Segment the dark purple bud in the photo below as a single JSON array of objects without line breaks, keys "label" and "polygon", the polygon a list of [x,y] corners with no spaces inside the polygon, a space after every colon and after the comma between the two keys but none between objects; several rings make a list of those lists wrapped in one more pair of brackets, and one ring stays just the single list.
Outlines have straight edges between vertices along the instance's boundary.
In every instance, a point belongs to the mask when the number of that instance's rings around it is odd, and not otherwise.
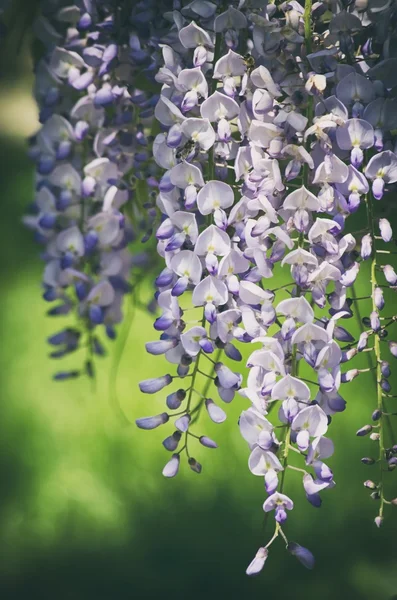
[{"label": "dark purple bud", "polygon": [[354,338],[346,329],[340,326],[336,326],[334,330],[334,338],[338,340],[338,341],[347,342],[351,342],[355,339]]},{"label": "dark purple bud", "polygon": [[382,361],[381,366],[381,373],[384,378],[389,378],[391,374],[390,366],[388,362],[386,361]]},{"label": "dark purple bud", "polygon": [[186,290],[189,282],[188,277],[180,277],[172,288],[171,293],[172,296],[177,297],[181,296]]},{"label": "dark purple bud", "polygon": [[185,365],[179,364],[177,368],[177,373],[179,377],[184,377],[187,375],[188,375],[190,367],[189,365]]},{"label": "dark purple bud", "polygon": [[90,253],[94,250],[97,245],[98,241],[98,236],[96,232],[97,231],[91,230],[84,237],[84,245],[85,251],[88,255]]},{"label": "dark purple bud", "polygon": [[75,291],[79,301],[82,301],[87,297],[88,293],[87,285],[83,282],[79,281],[75,283]]},{"label": "dark purple bud", "polygon": [[356,432],[356,435],[359,436],[364,436],[371,432],[373,428],[372,427],[371,425],[365,425]]},{"label": "dark purple bud", "polygon": [[175,431],[172,435],[163,440],[162,444],[166,450],[174,452],[176,449],[182,436],[182,435],[179,431]]},{"label": "dark purple bud", "polygon": [[315,564],[315,559],[312,553],[307,549],[294,542],[289,542],[287,546],[287,550],[301,562],[305,567],[309,569],[313,569]]},{"label": "dark purple bud", "polygon": [[236,361],[240,361],[242,360],[242,356],[239,350],[232,344],[228,342],[224,345],[224,350],[227,357],[231,359]]},{"label": "dark purple bud", "polygon": [[96,325],[102,324],[104,320],[104,313],[103,308],[95,304],[91,304],[89,307],[89,317],[92,323]]},{"label": "dark purple bud", "polygon": [[91,15],[87,12],[81,16],[76,26],[79,31],[85,31],[90,28],[92,23],[92,19]]},{"label": "dark purple bud", "polygon": [[70,156],[72,148],[72,144],[70,140],[64,140],[60,142],[56,151],[56,159],[62,161],[60,160],[65,160]]},{"label": "dark purple bud", "polygon": [[375,410],[374,410],[371,417],[373,421],[377,421],[381,418],[382,414],[382,411],[378,409],[377,409]]},{"label": "dark purple bud", "polygon": [[306,494],[306,497],[309,502],[312,506],[316,508],[320,508],[322,503],[322,498],[321,500],[320,494],[316,493],[314,494]]},{"label": "dark purple bud", "polygon": [[52,378],[56,381],[62,381],[70,379],[74,379],[78,377],[80,375],[80,371],[74,370],[72,371],[65,371],[56,373]]},{"label": "dark purple bud", "polygon": [[214,351],[214,347],[212,341],[207,338],[201,338],[198,343],[203,351],[208,354],[212,353]]},{"label": "dark purple bud", "polygon": [[46,155],[45,156],[41,156],[37,165],[37,170],[40,175],[47,175],[52,172],[55,166],[55,157]]},{"label": "dark purple bud", "polygon": [[391,390],[391,386],[387,379],[383,379],[383,377],[380,382],[380,385],[382,389],[385,393],[389,393]]},{"label": "dark purple bud", "polygon": [[375,491],[370,494],[370,498],[375,501],[380,499],[380,495],[379,491]]},{"label": "dark purple bud", "polygon": [[184,400],[186,396],[186,392],[184,389],[180,389],[175,392],[167,396],[166,403],[168,408],[172,410],[175,410],[179,408],[183,400]]},{"label": "dark purple bud", "polygon": [[172,316],[166,315],[162,315],[161,317],[157,318],[154,324],[154,328],[158,331],[164,331],[168,329],[174,322],[174,318]]},{"label": "dark purple bud", "polygon": [[156,287],[166,287],[170,285],[172,281],[174,276],[174,272],[170,269],[166,268],[156,277],[155,283]]},{"label": "dark purple bud", "polygon": [[366,465],[371,465],[375,464],[376,461],[372,458],[368,457],[363,457],[361,460],[362,463]]},{"label": "dark purple bud", "polygon": [[193,471],[197,473],[201,473],[202,469],[202,465],[192,457],[191,456],[188,460],[188,463],[190,467]]},{"label": "dark purple bud", "polygon": [[38,223],[41,228],[46,229],[51,229],[55,226],[57,217],[55,213],[46,213],[41,216]]}]

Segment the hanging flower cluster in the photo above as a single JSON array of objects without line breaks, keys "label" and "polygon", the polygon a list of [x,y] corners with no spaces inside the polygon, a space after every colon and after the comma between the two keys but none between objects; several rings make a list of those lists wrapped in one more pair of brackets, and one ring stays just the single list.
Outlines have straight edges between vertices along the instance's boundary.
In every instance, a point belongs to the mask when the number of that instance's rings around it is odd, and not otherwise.
[{"label": "hanging flower cluster", "polygon": [[[35,93],[40,112],[41,129],[31,141],[29,153],[36,166],[36,194],[31,213],[24,219],[42,246],[44,299],[52,304],[49,315],[70,315],[74,323],[49,338],[55,359],[86,348],[85,368],[57,372],[55,379],[75,378],[82,373],[94,376],[93,356],[105,353],[98,332],[102,325],[111,340],[122,317],[123,298],[158,261],[163,262],[155,281],[158,316],[153,324],[159,338],[146,344],[147,353],[166,357],[171,373],[140,382],[141,392],[152,394],[167,388],[165,412],[136,420],[139,428],[149,430],[173,422],[163,443],[170,456],[162,471],[166,478],[177,476],[182,458],[198,474],[203,467],[196,457],[199,445],[215,450],[217,443],[202,432],[203,413],[216,424],[227,420],[227,405],[237,397],[244,400],[238,428],[249,447],[248,470],[264,480],[263,512],[274,517],[274,531],[246,569],[249,576],[261,572],[275,539],[283,538],[288,551],[310,569],[315,565],[312,552],[287,538],[285,524],[295,500],[287,494],[287,472],[302,479],[303,492],[312,507],[321,507],[322,493],[335,485],[333,473],[326,462],[335,449],[327,429],[345,408],[346,385],[359,375],[373,376],[376,396],[366,424],[360,424],[356,436],[368,438],[369,452],[362,460],[374,473],[364,484],[378,508],[374,524],[381,527],[386,507],[397,503],[386,494],[387,472],[396,469],[397,451],[392,425],[391,356],[397,357],[397,343],[391,340],[395,316],[392,299],[397,287],[397,275],[392,263],[393,231],[386,211],[393,212],[393,190],[397,181],[397,106],[396,9],[394,3],[371,0],[334,3],[306,0],[267,4],[266,0],[147,0],[140,2],[132,0],[40,0],[34,30],[38,42]],[[130,245],[137,236],[142,242],[155,239],[157,258]],[[239,344],[252,344],[245,375],[234,365],[242,361]],[[365,228],[350,234],[357,212],[366,216]],[[362,331],[356,340],[348,329],[355,316]],[[368,292],[358,299],[354,284],[361,279]],[[358,357],[366,354],[369,368],[358,368]]]},{"label": "hanging flower cluster", "polygon": [[[371,423],[360,428],[357,436],[369,435],[375,448],[363,463],[380,467],[375,481],[365,481],[379,507],[376,525],[381,526],[385,505],[397,502],[385,499],[384,472],[395,468],[397,460],[392,430],[386,435],[391,416],[384,404],[390,395],[388,351],[384,343],[396,316],[383,317],[386,288],[397,288],[397,276],[392,266],[379,259],[391,252],[380,245],[394,240],[389,220],[377,217],[377,203],[397,180],[397,160],[394,131],[397,127],[397,102],[389,90],[397,84],[396,61],[392,53],[394,6],[370,2],[343,4],[292,0],[278,5],[254,0],[235,2],[196,0],[188,3],[174,2],[166,38],[159,38],[163,61],[155,77],[162,87],[154,113],[161,129],[153,143],[153,158],[163,171],[155,204],[163,217],[156,231],[158,252],[165,264],[156,281],[156,298],[161,313],[154,325],[161,338],[146,345],[149,354],[164,354],[177,372],[141,382],[140,391],[151,394],[172,386],[166,397],[167,412],[137,420],[140,429],[153,429],[172,421],[173,431],[162,443],[171,454],[162,475],[174,478],[184,455],[191,469],[200,474],[202,467],[190,449],[195,439],[206,448],[217,448],[216,442],[196,430],[202,408],[216,424],[227,419],[220,403],[230,403],[238,392],[249,406],[241,414],[239,427],[250,448],[249,470],[265,480],[264,512],[275,515],[274,535],[258,552],[246,571],[250,576],[262,570],[272,543],[281,535],[288,550],[308,568],[315,566],[311,551],[287,539],[284,523],[295,504],[285,491],[287,472],[299,472],[308,503],[319,508],[323,491],[336,485],[326,461],[335,449],[327,433],[332,419],[346,408],[344,385],[365,371],[375,376],[377,400]],[[223,360],[242,360],[236,343],[252,343],[255,348],[248,359],[249,374],[245,384],[240,370],[229,368]],[[362,319],[362,334],[356,341],[344,325],[355,315],[361,320],[359,300],[372,299],[372,311]],[[362,207],[367,214],[367,227],[354,236],[346,231],[346,220]],[[366,298],[357,299],[353,287],[361,270],[367,280],[366,260],[370,263],[371,281]],[[369,352],[370,365],[367,369],[345,368],[361,352]],[[281,273],[289,283],[275,288],[271,276]],[[216,386],[220,402],[210,398],[210,385]],[[389,342],[390,354],[397,356],[397,343]]]},{"label": "hanging flower cluster", "polygon": [[[41,128],[31,141],[29,153],[36,166],[36,193],[33,209],[24,222],[35,231],[38,242],[43,246],[44,272],[43,277],[44,299],[52,304],[48,315],[74,315],[71,324],[49,338],[53,358],[59,358],[83,348],[88,352],[83,368],[57,372],[55,379],[75,378],[82,373],[94,376],[93,356],[106,352],[97,332],[103,325],[110,340],[116,336],[115,325],[123,320],[123,297],[143,277],[149,258],[148,254],[131,255],[128,246],[141,231],[146,232],[154,216],[152,190],[156,188],[158,168],[151,158],[149,139],[157,97],[153,75],[157,71],[158,45],[152,34],[152,27],[160,33],[165,21],[162,14],[155,16],[155,1],[139,3],[81,0],[71,5],[60,0],[43,0],[34,27],[40,57],[35,67],[35,95],[39,108]],[[149,83],[145,92],[140,87],[139,80],[146,77]]]}]

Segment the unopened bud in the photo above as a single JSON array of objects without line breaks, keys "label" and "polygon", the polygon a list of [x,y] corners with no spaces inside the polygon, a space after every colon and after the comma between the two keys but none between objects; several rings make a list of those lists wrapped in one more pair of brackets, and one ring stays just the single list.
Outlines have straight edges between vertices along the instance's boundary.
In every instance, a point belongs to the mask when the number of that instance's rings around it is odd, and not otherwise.
[{"label": "unopened bud", "polygon": [[382,411],[378,409],[376,409],[372,414],[372,419],[373,421],[377,421],[381,418],[382,414]]},{"label": "unopened bud", "polygon": [[380,384],[380,385],[382,389],[385,393],[389,393],[391,390],[391,386],[387,379],[382,378]]},{"label": "unopened bud", "polygon": [[202,469],[202,465],[192,457],[188,459],[188,463],[190,467],[193,471],[197,473],[201,473]]},{"label": "unopened bud", "polygon": [[380,434],[376,432],[374,432],[370,434],[370,439],[373,441],[379,441],[380,437]]},{"label": "unopened bud", "polygon": [[371,493],[370,496],[372,500],[379,500],[380,498],[380,493],[377,491],[375,491]]},{"label": "unopened bud", "polygon": [[375,490],[377,486],[376,485],[372,480],[366,480],[363,485],[367,488],[373,490]]},{"label": "unopened bud", "polygon": [[199,438],[199,442],[204,446],[208,448],[217,448],[218,446],[216,442],[210,438],[206,436],[202,436]]},{"label": "unopened bud", "polygon": [[372,426],[370,425],[365,425],[356,432],[356,435],[361,437],[366,435],[372,431]]},{"label": "unopened bud", "polygon": [[363,457],[361,460],[362,463],[366,465],[373,465],[375,462],[376,461],[372,458],[368,457]]},{"label": "unopened bud", "polygon": [[391,500],[391,504],[397,506],[397,498],[395,498]]},{"label": "unopened bud", "polygon": [[386,379],[390,377],[391,373],[390,365],[389,364],[387,361],[382,361],[381,366],[381,372],[382,376]]},{"label": "unopened bud", "polygon": [[383,517],[379,516],[377,516],[374,520],[375,523],[378,528],[380,528],[383,522]]},{"label": "unopened bud", "polygon": [[397,357],[397,343],[392,341],[390,342],[389,343],[389,349],[391,353],[394,357]]}]

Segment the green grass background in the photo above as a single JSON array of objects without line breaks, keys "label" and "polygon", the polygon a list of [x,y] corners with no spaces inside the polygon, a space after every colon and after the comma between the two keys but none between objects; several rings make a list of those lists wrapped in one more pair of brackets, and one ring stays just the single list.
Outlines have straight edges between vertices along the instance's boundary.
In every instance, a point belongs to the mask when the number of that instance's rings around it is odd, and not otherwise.
[{"label": "green grass background", "polygon": [[[229,419],[222,425],[211,424],[204,414],[197,431],[213,436],[220,444],[216,451],[198,447],[194,454],[204,465],[200,477],[184,465],[178,478],[166,481],[160,474],[168,455],[160,443],[172,429],[171,425],[147,433],[120,423],[109,396],[109,372],[111,357],[99,361],[95,395],[86,379],[55,384],[50,377],[58,365],[48,359],[47,336],[68,322],[66,318],[50,319],[44,315],[48,306],[41,300],[39,250],[19,221],[32,198],[33,173],[20,132],[5,126],[0,141],[1,216],[0,221],[0,328],[1,407],[0,416],[0,594],[3,599],[109,600],[169,598],[173,600],[277,598],[314,599],[387,600],[397,594],[396,546],[397,507],[387,509],[384,527],[378,531],[373,523],[377,507],[361,483],[368,477],[376,478],[376,467],[363,467],[359,457],[370,454],[375,444],[354,435],[357,428],[367,422],[376,402],[371,375],[364,375],[342,389],[348,401],[347,412],[336,416],[329,431],[337,450],[329,462],[335,472],[336,487],[324,493],[322,509],[314,509],[304,498],[300,474],[290,472],[286,479],[286,491],[297,503],[285,527],[288,538],[310,548],[317,558],[316,570],[309,572],[285,551],[281,538],[273,545],[265,569],[258,578],[248,579],[244,571],[259,546],[268,540],[272,532],[271,520],[264,532],[262,504],[265,495],[262,480],[250,474],[247,467],[248,447],[238,433],[237,416],[248,404],[238,396],[226,409]],[[130,328],[116,383],[121,408],[129,420],[163,411],[165,393],[144,397],[138,390],[139,380],[169,371],[162,359],[145,355],[144,343],[157,337],[152,327],[153,317],[138,309]],[[11,110],[13,102],[26,97],[26,80],[20,85],[20,70],[2,85],[3,111]],[[390,483],[390,497],[397,496],[396,475],[385,475]],[[368,271],[364,271],[356,293],[364,295]],[[151,295],[151,281],[144,284],[143,297]],[[357,334],[357,327],[350,322],[348,327]],[[22,109],[13,119],[26,116]]]}]

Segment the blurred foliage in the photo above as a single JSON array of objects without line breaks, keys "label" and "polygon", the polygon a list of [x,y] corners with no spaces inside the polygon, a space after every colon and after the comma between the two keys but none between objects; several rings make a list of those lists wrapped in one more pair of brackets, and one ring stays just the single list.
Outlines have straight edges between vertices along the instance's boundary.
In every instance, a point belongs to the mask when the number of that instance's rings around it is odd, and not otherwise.
[{"label": "blurred foliage", "polygon": [[[336,488],[325,493],[322,509],[314,509],[305,500],[299,473],[289,473],[286,479],[286,492],[295,498],[296,506],[285,527],[288,537],[310,548],[318,560],[314,572],[308,572],[286,552],[280,539],[273,546],[262,576],[250,580],[243,572],[257,550],[272,534],[272,522],[268,522],[265,532],[261,505],[265,496],[262,480],[251,475],[247,469],[248,447],[237,431],[238,416],[247,403],[239,396],[227,407],[228,419],[223,425],[214,425],[202,414],[202,431],[216,439],[220,447],[216,451],[197,446],[197,457],[203,464],[202,476],[191,472],[185,464],[176,480],[165,480],[160,474],[168,455],[160,443],[172,426],[144,433],[119,418],[114,406],[114,385],[121,410],[129,420],[163,411],[164,394],[148,397],[139,394],[138,381],[169,371],[165,361],[145,354],[144,343],[158,336],[152,328],[153,317],[137,308],[130,329],[123,332],[127,339],[115,382],[109,394],[109,375],[114,372],[112,356],[121,340],[109,345],[110,357],[99,360],[95,394],[87,380],[56,383],[51,380],[55,362],[49,360],[45,338],[68,322],[66,318],[48,319],[45,315],[47,306],[41,298],[39,249],[19,221],[32,198],[33,172],[21,139],[0,138],[2,157],[0,164],[2,214],[0,222],[1,282],[0,296],[1,344],[0,351],[2,414],[0,421],[0,536],[3,543],[0,564],[0,596],[6,600],[34,598],[64,600],[153,599],[158,597],[189,600],[234,598],[333,599],[337,596],[351,600],[390,600],[397,592],[395,540],[397,532],[397,508],[387,510],[384,527],[378,531],[373,523],[377,507],[361,484],[365,478],[377,478],[371,467],[360,464],[360,457],[371,453],[371,441],[354,436],[357,428],[368,421],[375,403],[372,374],[363,375],[343,388],[349,404],[345,413],[335,416],[329,434],[335,440],[336,453],[329,462],[335,473]],[[144,281],[141,298],[150,298],[153,283]],[[391,497],[397,496],[396,474],[389,475]],[[365,295],[366,273],[362,274],[356,295]],[[360,357],[361,365],[366,366],[366,357]]]}]

